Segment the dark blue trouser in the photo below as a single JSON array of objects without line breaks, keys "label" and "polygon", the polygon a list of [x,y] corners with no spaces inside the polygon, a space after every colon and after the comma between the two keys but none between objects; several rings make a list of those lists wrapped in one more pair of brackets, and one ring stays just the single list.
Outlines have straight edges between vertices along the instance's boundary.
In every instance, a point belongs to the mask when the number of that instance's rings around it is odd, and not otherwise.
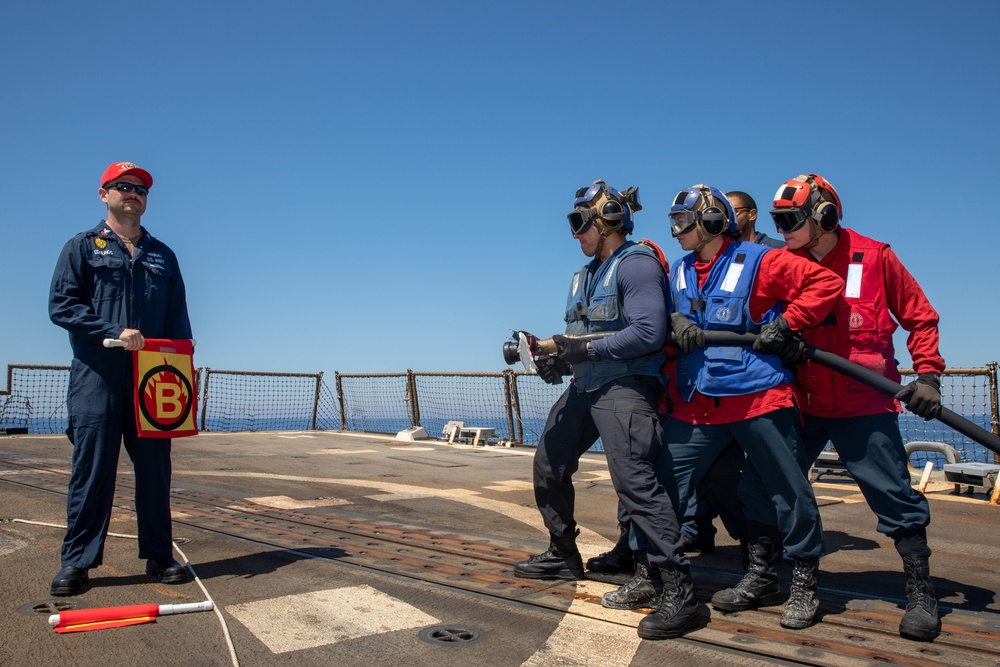
[{"label": "dark blue trouser", "polygon": [[681,531],[683,536],[697,543],[704,543],[713,542],[717,530],[713,523],[718,514],[700,485],[694,489],[688,500],[681,522]]},{"label": "dark blue trouser", "polygon": [[913,488],[907,465],[907,458],[898,425],[898,414],[894,412],[855,417],[825,418],[804,414],[802,436],[810,466],[816,459],[828,441],[832,442],[841,460],[859,487],[869,506],[878,518],[877,531],[895,539],[922,532],[930,522],[929,504],[925,496]]},{"label": "dark blue trouser", "polygon": [[677,496],[670,479],[666,485],[658,481],[654,465],[662,451],[663,435],[661,421],[655,410],[662,386],[657,379],[642,377],[626,377],[606,384],[591,393],[580,392],[573,384],[564,392],[551,409],[534,458],[533,475],[536,503],[546,526],[553,536],[562,537],[575,534],[573,474],[577,471],[580,458],[600,437],[608,460],[611,479],[620,501],[633,525],[650,536],[649,560],[657,566],[688,566],[688,561],[680,544],[678,520],[674,508]]},{"label": "dark blue trouser", "polygon": [[709,467],[724,450],[735,442],[742,448],[746,455],[738,493],[747,522],[751,525],[774,525],[775,514],[783,546],[788,553],[799,558],[819,558],[822,554],[822,525],[816,501],[801,462],[806,455],[799,434],[799,417],[796,409],[788,408],[733,423],[713,425],[694,425],[672,418],[667,421],[668,457],[661,456],[657,463],[658,476],[662,479],[673,477],[677,485],[679,496],[684,497],[701,481]]},{"label": "dark blue trouser", "polygon": [[169,439],[137,438],[134,411],[131,364],[125,363],[95,369],[73,360],[67,405],[69,416],[68,436],[73,446],[72,469],[67,498],[67,530],[62,547],[61,565],[90,569],[102,565],[104,545],[111,515],[120,448],[123,442],[134,468],[139,558],[162,558],[172,555],[172,539],[169,500],[171,469]]},{"label": "dark blue trouser", "polygon": [[686,505],[682,504],[684,511],[681,521],[681,531],[683,535],[696,542],[712,542],[716,533],[713,521],[716,516],[721,516],[728,533],[734,539],[740,541],[748,539],[746,520],[738,499],[738,488],[745,456],[741,448],[735,442],[724,450],[706,472],[700,483],[692,489]]}]

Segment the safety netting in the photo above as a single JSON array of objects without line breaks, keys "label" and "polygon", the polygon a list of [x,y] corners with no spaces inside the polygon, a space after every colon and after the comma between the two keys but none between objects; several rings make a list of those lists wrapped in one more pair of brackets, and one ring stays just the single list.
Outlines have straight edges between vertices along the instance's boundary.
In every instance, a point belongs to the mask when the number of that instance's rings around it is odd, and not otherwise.
[{"label": "safety netting", "polygon": [[203,369],[200,427],[202,431],[258,431],[309,430],[339,428],[339,420],[335,413],[320,414],[319,406],[335,407],[327,389],[324,401],[322,374],[273,373]]},{"label": "safety netting", "polygon": [[[987,431],[996,433],[997,415],[997,367],[994,361],[982,368],[947,369],[941,378],[942,403],[954,412]],[[956,451],[959,461],[987,463],[1000,462],[993,452],[968,437],[935,419],[925,421],[921,418],[908,412],[900,414],[899,423],[904,443],[945,443]],[[910,455],[910,463],[919,469],[930,460],[939,471],[948,460],[944,453],[921,450],[918,445]],[[911,369],[902,369],[902,383],[905,384],[917,378]]]},{"label": "safety netting", "polygon": [[[444,437],[444,427],[450,422],[462,422],[465,428],[491,428],[495,439],[527,445],[538,444],[549,410],[568,385],[547,385],[535,375],[508,369],[498,373],[460,373],[418,372],[359,374],[336,374],[335,387],[329,387],[322,374],[228,371],[200,368],[197,380],[200,429],[209,432],[239,431],[338,430],[390,434],[421,425],[431,437]],[[31,433],[60,433],[67,427],[66,400],[69,366],[12,365],[8,367],[7,390],[0,393],[0,429],[21,428]],[[942,378],[942,403],[966,419],[995,434],[998,430],[997,363],[991,362],[982,368],[948,369]],[[989,449],[936,420],[925,421],[906,412],[899,417],[904,442],[943,443],[954,449],[960,462],[994,462],[998,459]],[[911,463],[918,467],[931,460],[939,470],[947,460],[943,453],[919,451],[911,455]],[[904,383],[914,380],[912,370],[902,370]]]}]

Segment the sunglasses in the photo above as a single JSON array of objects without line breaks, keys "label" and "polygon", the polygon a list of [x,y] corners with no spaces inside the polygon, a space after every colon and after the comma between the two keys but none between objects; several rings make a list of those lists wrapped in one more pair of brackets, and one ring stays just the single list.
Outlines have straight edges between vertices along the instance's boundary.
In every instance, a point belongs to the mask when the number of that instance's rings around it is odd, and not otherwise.
[{"label": "sunglasses", "polygon": [[807,212],[800,208],[790,208],[788,209],[778,209],[770,211],[772,218],[778,230],[787,233],[791,233],[801,228],[810,217]]},{"label": "sunglasses", "polygon": [[124,193],[128,193],[133,191],[142,196],[147,196],[149,192],[149,188],[141,185],[137,185],[126,182],[120,182],[116,183],[110,184],[105,189],[114,189]]}]

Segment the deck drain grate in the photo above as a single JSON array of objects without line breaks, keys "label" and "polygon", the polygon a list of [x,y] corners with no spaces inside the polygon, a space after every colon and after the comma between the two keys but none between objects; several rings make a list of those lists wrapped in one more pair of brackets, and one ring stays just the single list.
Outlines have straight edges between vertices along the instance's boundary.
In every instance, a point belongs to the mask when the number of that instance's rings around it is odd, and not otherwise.
[{"label": "deck drain grate", "polygon": [[47,600],[45,601],[28,603],[18,608],[18,612],[24,614],[40,614],[49,615],[71,610],[77,606],[74,602],[62,600]]},{"label": "deck drain grate", "polygon": [[466,645],[478,641],[481,637],[481,633],[475,630],[453,625],[446,625],[424,629],[419,634],[419,638],[429,643],[452,645]]}]

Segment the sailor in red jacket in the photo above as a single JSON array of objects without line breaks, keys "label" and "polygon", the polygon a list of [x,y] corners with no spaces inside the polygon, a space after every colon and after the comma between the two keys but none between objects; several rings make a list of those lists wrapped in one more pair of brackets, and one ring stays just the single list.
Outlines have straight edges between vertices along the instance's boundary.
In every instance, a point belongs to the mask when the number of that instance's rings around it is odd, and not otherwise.
[{"label": "sailor in red jacket", "polygon": [[[898,383],[900,379],[891,336],[899,325],[910,333],[907,344],[918,378],[896,395],[914,413],[928,420],[940,414],[940,376],[946,366],[939,352],[938,315],[917,283],[888,245],[839,226],[843,211],[839,195],[823,177],[810,173],[785,182],[778,189],[771,214],[791,253],[813,260],[846,280],[843,298],[823,325],[803,331],[806,342],[849,359]],[[878,530],[892,538],[905,566],[908,607],[898,630],[903,638],[931,641],[940,630],[935,594],[929,574],[926,528],[930,521],[928,501],[912,487],[898,421],[899,401],[811,361],[799,367],[795,382],[804,422],[802,437],[811,463],[830,440],[878,519]]]}]

